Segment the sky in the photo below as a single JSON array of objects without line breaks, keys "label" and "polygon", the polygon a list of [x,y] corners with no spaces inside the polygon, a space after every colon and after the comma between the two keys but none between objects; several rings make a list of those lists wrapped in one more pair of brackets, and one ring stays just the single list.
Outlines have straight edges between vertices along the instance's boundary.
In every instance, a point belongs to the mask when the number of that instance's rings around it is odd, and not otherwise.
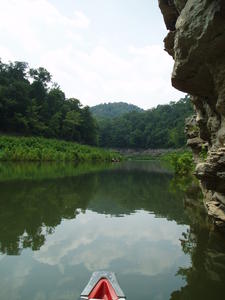
[{"label": "sky", "polygon": [[79,99],[83,105],[92,106],[101,103],[125,101],[146,109],[180,99],[184,94],[174,89],[171,85],[171,74],[173,66],[173,59],[164,51],[163,40],[167,33],[158,5],[158,0],[40,0],[0,0],[0,57],[3,62],[14,61],[27,61],[31,68],[44,67],[53,75],[53,81],[58,83],[68,98],[73,97]]}]

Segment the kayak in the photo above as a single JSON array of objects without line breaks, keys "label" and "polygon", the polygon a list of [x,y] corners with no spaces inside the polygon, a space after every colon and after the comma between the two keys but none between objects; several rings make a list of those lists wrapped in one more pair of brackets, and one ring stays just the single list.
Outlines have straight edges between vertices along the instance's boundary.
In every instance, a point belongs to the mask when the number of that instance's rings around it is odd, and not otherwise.
[{"label": "kayak", "polygon": [[125,300],[125,296],[119,285],[117,280],[115,274],[111,272],[101,271],[99,272],[95,272],[93,273],[89,282],[81,294],[80,299],[99,300]]},{"label": "kayak", "polygon": [[115,274],[111,272],[101,271],[99,272],[95,272],[93,273],[89,282],[81,294],[80,299],[99,300],[125,300],[125,296],[119,285],[117,280]]}]

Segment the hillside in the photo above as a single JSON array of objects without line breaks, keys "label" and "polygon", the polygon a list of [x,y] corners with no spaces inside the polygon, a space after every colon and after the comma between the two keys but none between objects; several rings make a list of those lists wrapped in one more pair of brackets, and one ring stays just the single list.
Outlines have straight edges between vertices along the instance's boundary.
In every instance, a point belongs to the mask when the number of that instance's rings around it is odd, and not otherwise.
[{"label": "hillside", "polygon": [[121,116],[124,114],[135,111],[138,112],[144,111],[142,109],[137,106],[123,102],[118,102],[116,103],[106,103],[97,105],[90,108],[91,113],[92,111],[93,116],[97,118],[97,119],[106,118],[113,118]]},{"label": "hillside", "polygon": [[103,147],[116,148],[122,148],[145,149],[149,148],[153,149],[172,148],[177,148],[185,146],[186,142],[186,138],[184,132],[184,123],[186,118],[193,114],[193,110],[188,95],[184,99],[180,99],[178,102],[171,102],[166,105],[159,105],[155,108],[144,111],[133,111],[111,119],[107,118],[98,120],[99,134],[99,145]]},{"label": "hillside", "polygon": [[51,81],[52,76],[47,70],[42,67],[35,69],[30,68],[26,62],[17,62],[5,64],[0,61],[0,132],[6,134],[12,134],[30,136],[37,136],[60,139],[84,144],[97,145],[97,130],[96,123],[88,107],[83,107],[79,100],[72,98],[66,98],[64,93],[59,86]]}]

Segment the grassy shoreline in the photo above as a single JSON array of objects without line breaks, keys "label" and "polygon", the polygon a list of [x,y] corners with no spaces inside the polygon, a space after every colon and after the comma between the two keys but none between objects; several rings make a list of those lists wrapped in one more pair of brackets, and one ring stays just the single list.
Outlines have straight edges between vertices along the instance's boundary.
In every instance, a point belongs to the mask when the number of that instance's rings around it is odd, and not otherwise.
[{"label": "grassy shoreline", "polygon": [[74,161],[78,162],[87,161],[106,161],[121,160],[121,155],[118,153],[113,151],[109,151],[95,147],[77,144],[77,143],[53,139],[48,139],[40,137],[27,137],[5,136],[0,136],[0,161]]}]

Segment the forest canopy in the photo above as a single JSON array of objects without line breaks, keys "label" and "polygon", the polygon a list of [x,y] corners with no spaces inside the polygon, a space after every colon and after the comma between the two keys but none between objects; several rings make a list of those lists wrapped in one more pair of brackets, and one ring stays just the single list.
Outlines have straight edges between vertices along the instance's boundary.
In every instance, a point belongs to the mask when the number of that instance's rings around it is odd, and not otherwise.
[{"label": "forest canopy", "polygon": [[58,85],[52,82],[52,76],[46,69],[41,67],[36,69],[30,68],[26,62],[12,62],[5,64],[0,59],[0,133],[14,135],[35,136],[60,139],[77,142],[83,144],[96,145],[107,148],[132,148],[136,149],[157,148],[176,148],[183,147],[186,142],[184,131],[184,126],[185,118],[192,114],[193,110],[188,96],[176,102],[171,102],[166,105],[159,105],[155,108],[146,111],[134,105],[121,102],[115,103],[101,104],[90,108],[86,106],[83,107],[78,99],[74,98],[66,98],[64,93]]},{"label": "forest canopy", "polygon": [[155,108],[144,111],[139,111],[135,110],[118,117],[112,118],[103,118],[103,114],[98,118],[99,134],[99,145],[103,147],[116,148],[124,148],[145,149],[150,148],[154,149],[159,148],[177,148],[185,146],[186,140],[184,129],[185,118],[186,118],[193,114],[193,109],[188,96],[176,102],[171,102],[166,105],[159,105]]},{"label": "forest canopy", "polygon": [[58,85],[51,82],[52,76],[45,68],[31,69],[26,62],[12,62],[5,64],[0,59],[0,131],[4,133],[39,136],[48,137],[74,141],[85,144],[97,145],[97,130],[96,123],[88,107],[82,107],[80,101],[74,98],[66,99],[65,95]]},{"label": "forest canopy", "polygon": [[135,111],[139,112],[144,111],[144,110],[135,105],[126,103],[126,102],[113,102],[111,103],[105,103],[90,107],[90,109],[94,117],[98,119],[111,118],[113,118],[118,117],[130,112]]}]

